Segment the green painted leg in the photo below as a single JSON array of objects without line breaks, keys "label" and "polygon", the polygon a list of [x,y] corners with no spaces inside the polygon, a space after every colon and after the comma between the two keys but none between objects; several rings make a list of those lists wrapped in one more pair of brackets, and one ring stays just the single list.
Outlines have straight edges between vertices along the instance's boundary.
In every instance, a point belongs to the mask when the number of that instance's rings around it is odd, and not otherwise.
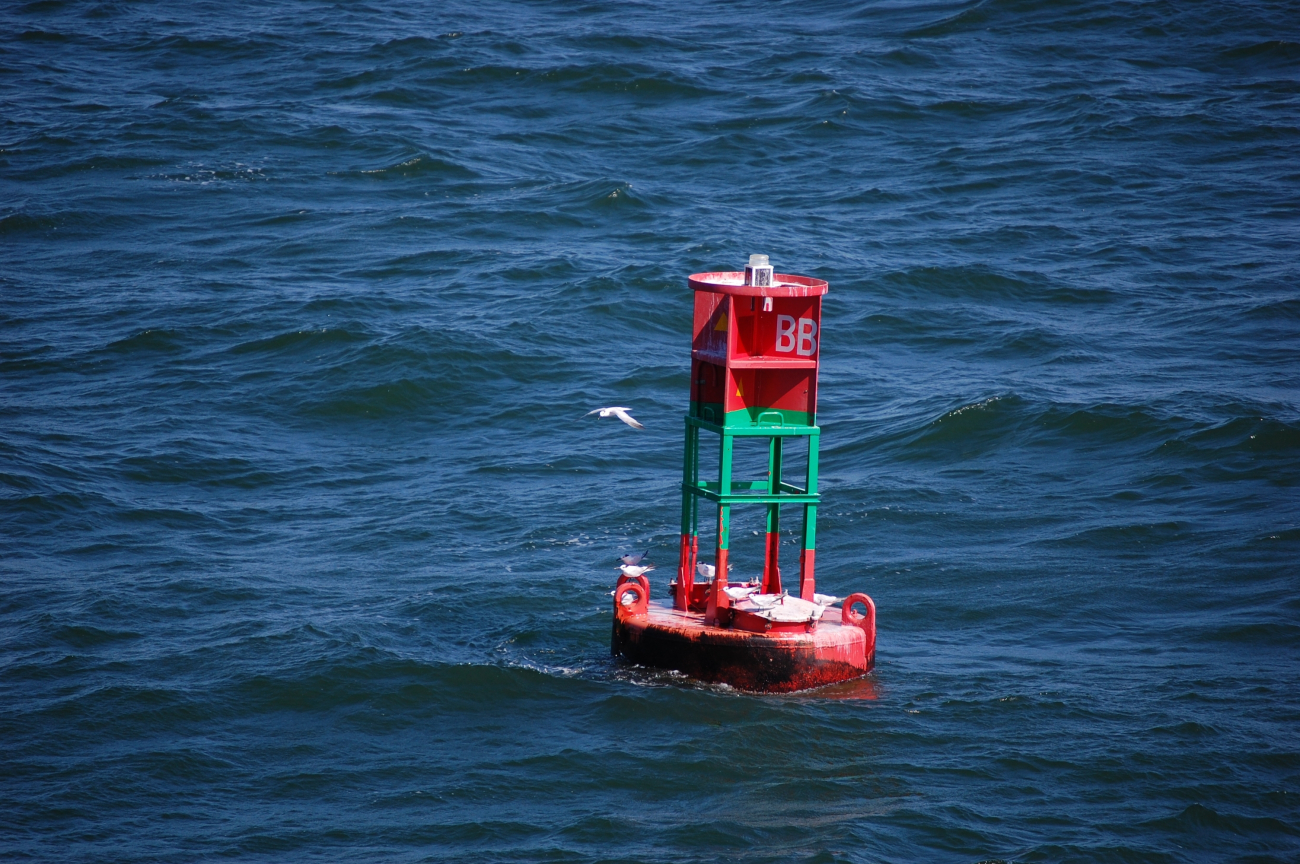
[{"label": "green painted leg", "polygon": [[734,436],[724,432],[721,436],[720,449],[719,473],[720,493],[726,495],[731,493]]},{"label": "green painted leg", "polygon": [[[690,427],[689,445],[692,453],[692,470],[691,479],[692,485],[698,486],[699,480],[699,440],[700,432],[698,428]],[[699,496],[691,495],[691,525],[690,529],[692,536],[698,537],[699,529]]]},{"label": "green painted leg", "polygon": [[[782,589],[779,566],[780,506],[777,502],[767,506],[767,515],[765,555],[762,592],[771,594],[780,593]],[[783,438],[774,435],[769,441],[769,457],[768,490],[769,494],[779,494],[782,476]]]},{"label": "green painted leg", "polygon": [[818,490],[819,437],[818,433],[808,436],[809,446],[809,452],[806,482],[806,491],[810,494],[815,494]]},{"label": "green painted leg", "polygon": [[694,484],[695,479],[698,475],[698,456],[697,452],[698,440],[698,431],[687,423],[685,434],[683,465],[681,535],[686,536],[691,533],[691,518],[695,496],[689,490]]},{"label": "green painted leg", "polygon": [[715,585],[718,592],[726,587],[729,549],[729,539],[730,505],[719,505],[718,512],[717,546],[715,556]]},{"label": "green painted leg", "polygon": [[[730,505],[719,504],[718,508],[717,539],[714,562],[715,566],[715,578],[706,609],[706,622],[713,624],[719,623],[719,619],[724,617],[730,602],[724,591],[727,585],[729,543]],[[721,435],[719,466],[719,488],[725,495],[731,492],[733,437],[725,433]]]},{"label": "green painted leg", "polygon": [[[817,505],[809,504],[804,507],[803,539],[800,566],[800,598],[812,601],[815,591],[815,558]],[[809,494],[817,492],[818,474],[819,437],[815,434],[809,437],[809,452],[806,488]]]},{"label": "green painted leg", "polygon": [[681,540],[674,606],[683,611],[689,608],[693,594],[694,579],[698,555],[698,497],[691,491],[698,487],[699,477],[699,430],[687,423],[684,448],[682,488],[683,494],[681,520]]}]

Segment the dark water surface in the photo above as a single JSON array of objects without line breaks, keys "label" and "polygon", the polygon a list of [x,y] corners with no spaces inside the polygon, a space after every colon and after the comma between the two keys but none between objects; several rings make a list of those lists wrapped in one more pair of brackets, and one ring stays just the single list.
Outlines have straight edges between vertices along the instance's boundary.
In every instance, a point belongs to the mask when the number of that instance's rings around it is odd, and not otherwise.
[{"label": "dark water surface", "polygon": [[[362,861],[1254,862],[1300,861],[1300,6],[1290,2],[496,2],[376,3],[33,3],[0,12],[0,858],[38,861],[178,861],[275,858]],[[669,566],[676,546],[681,427],[688,386],[689,272],[739,267],[751,251],[831,283],[824,324],[819,587],[871,592],[880,606],[879,669],[862,683],[793,697],[757,698],[616,664],[607,656],[614,555],[648,545]],[[759,565],[758,515],[742,515],[735,554],[742,569]],[[648,432],[580,416],[605,404],[633,405]]]}]

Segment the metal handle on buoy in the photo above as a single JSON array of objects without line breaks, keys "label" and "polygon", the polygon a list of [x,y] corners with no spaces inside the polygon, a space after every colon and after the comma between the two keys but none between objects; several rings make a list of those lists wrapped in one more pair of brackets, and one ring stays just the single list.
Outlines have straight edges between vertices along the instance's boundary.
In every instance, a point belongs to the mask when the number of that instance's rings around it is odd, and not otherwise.
[{"label": "metal handle on buoy", "polygon": [[[842,624],[860,627],[866,633],[867,649],[868,655],[874,652],[876,633],[876,607],[873,600],[864,593],[858,592],[850,595],[842,601]],[[853,606],[860,603],[867,609],[866,615],[860,615],[853,610]]]}]

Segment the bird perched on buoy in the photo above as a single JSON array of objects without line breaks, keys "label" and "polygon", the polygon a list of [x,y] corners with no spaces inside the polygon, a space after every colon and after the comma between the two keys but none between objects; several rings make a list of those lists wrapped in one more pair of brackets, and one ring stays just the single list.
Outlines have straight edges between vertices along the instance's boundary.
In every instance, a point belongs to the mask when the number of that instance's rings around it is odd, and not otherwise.
[{"label": "bird perched on buoy", "polygon": [[622,564],[619,568],[624,575],[630,578],[637,578],[652,570],[656,569],[654,564],[648,563],[645,565],[632,565]]},{"label": "bird perched on buoy", "polygon": [[628,414],[633,408],[615,406],[595,409],[587,413],[584,417],[594,414],[598,414],[600,418],[616,417],[624,423],[635,429],[641,430],[646,427]]},{"label": "bird perched on buoy", "polygon": [[713,581],[716,576],[716,566],[702,562],[697,562],[696,571],[708,581]]}]

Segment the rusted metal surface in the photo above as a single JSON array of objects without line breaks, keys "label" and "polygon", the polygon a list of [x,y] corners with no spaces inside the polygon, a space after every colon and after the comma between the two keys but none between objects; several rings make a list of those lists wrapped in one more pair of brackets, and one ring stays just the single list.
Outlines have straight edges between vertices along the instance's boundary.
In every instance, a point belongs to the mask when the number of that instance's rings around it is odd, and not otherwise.
[{"label": "rusted metal surface", "polygon": [[813,629],[803,627],[768,634],[706,624],[702,613],[677,610],[664,603],[653,601],[635,613],[616,603],[612,642],[613,652],[641,665],[675,670],[704,681],[727,684],[742,690],[757,692],[793,692],[853,679],[869,673],[875,664],[874,605],[869,628],[863,626],[866,617],[835,620],[831,610]]}]

